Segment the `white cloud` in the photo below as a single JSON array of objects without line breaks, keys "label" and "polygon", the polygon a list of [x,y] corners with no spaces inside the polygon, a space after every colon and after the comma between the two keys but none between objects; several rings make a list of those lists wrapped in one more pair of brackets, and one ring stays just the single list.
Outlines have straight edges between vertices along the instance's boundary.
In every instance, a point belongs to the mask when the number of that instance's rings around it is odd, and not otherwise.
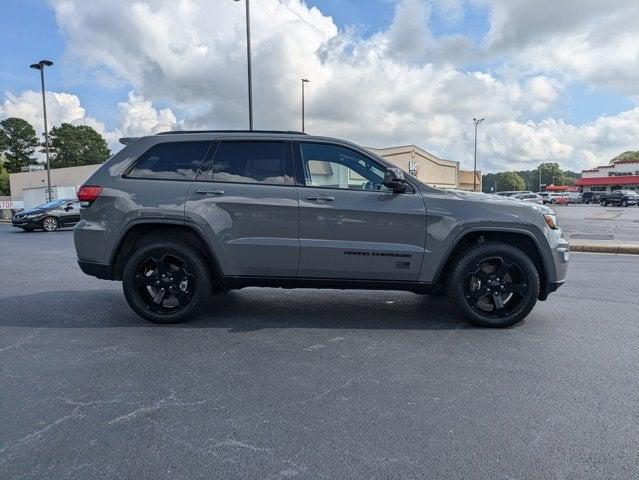
[{"label": "white cloud", "polygon": [[130,91],[127,102],[118,103],[119,116],[120,120],[119,133],[125,135],[136,136],[170,130],[179,128],[177,120],[171,109],[167,108],[159,111],[153,107],[151,101],[146,100],[141,96],[137,95]]},{"label": "white cloud", "polygon": [[[582,0],[528,2],[523,0],[467,0],[489,8],[491,29],[481,46],[462,36],[435,36],[429,25],[432,8],[451,12],[452,23],[461,21],[467,1],[451,0],[435,4],[425,0],[399,0],[388,30],[363,39],[353,30],[340,31],[330,17],[298,0],[257,0],[252,3],[252,24],[255,122],[256,128],[297,129],[300,122],[300,77],[308,77],[306,128],[312,133],[340,136],[372,147],[413,142],[443,157],[459,160],[468,168],[472,160],[472,118],[479,115],[487,118],[480,128],[480,160],[484,169],[532,168],[540,161],[559,161],[567,168],[579,169],[605,160],[623,150],[637,147],[638,109],[598,119],[585,125],[572,125],[560,119],[527,120],[555,110],[571,79],[637,92],[639,30],[630,22],[637,2],[621,0],[613,8],[605,1]],[[133,91],[126,102],[118,104],[119,126],[105,133],[112,145],[117,136],[135,135],[173,128],[246,128],[246,63],[244,9],[241,3],[198,0],[94,0],[52,0],[59,26],[68,40],[63,68],[85,76],[95,72],[100,82],[127,84]],[[69,95],[73,100],[59,114],[90,122],[76,96]],[[467,70],[462,64],[488,62],[493,68]],[[172,109],[155,109],[150,100],[171,105]],[[172,111],[180,112],[180,121]]]},{"label": "white cloud", "polygon": [[639,78],[639,3],[635,0],[616,0],[612,2],[605,0],[540,0],[533,2],[526,0],[492,0],[487,2],[490,12],[491,27],[484,44],[489,55],[511,54],[510,61],[530,71],[543,72],[554,71],[586,82],[593,86],[603,86],[612,87],[626,93],[637,94]]},{"label": "white cloud", "polygon": [[[95,119],[86,116],[86,112],[80,103],[80,99],[76,95],[59,92],[47,92],[47,113],[49,129],[62,123],[83,124],[88,124],[99,130],[104,131],[103,125]],[[6,92],[4,101],[0,107],[0,118],[17,117],[24,119],[32,124],[40,138],[44,131],[43,109],[41,92],[27,90],[18,95]]]},{"label": "white cloud", "polygon": [[[119,119],[119,126],[113,130],[107,130],[103,124],[92,117],[86,115],[86,110],[81,105],[80,98],[72,94],[47,91],[47,114],[49,130],[63,123],[70,123],[76,125],[89,125],[105,137],[112,151],[117,151],[122,147],[118,141],[120,137],[148,134],[180,128],[179,123],[170,109],[156,110],[149,101],[133,92],[129,93],[127,101],[118,103]],[[29,122],[34,128],[39,138],[43,137],[44,127],[41,92],[27,90],[18,95],[5,92],[5,100],[0,106],[0,119],[11,117],[19,117]]]}]

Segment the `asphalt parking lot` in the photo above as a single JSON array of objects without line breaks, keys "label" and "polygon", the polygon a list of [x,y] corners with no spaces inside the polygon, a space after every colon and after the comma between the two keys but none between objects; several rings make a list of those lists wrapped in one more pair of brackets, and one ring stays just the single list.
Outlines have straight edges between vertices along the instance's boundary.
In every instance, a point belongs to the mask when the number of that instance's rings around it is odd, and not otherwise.
[{"label": "asphalt parking lot", "polygon": [[125,303],[119,284],[84,276],[76,266],[71,231],[23,233],[0,224],[0,479],[122,478],[149,479],[274,478],[482,478],[531,479],[638,478],[639,408],[637,401],[639,353],[638,307],[639,256],[574,254],[568,283],[547,301],[539,303],[524,323],[507,330],[474,329],[457,319],[444,299],[397,292],[374,292],[250,289],[214,296],[202,317],[182,326],[153,326],[136,317]]},{"label": "asphalt parking lot", "polygon": [[570,241],[575,242],[630,244],[639,244],[639,208],[635,206],[623,207],[603,207],[599,205],[587,205],[579,204],[577,205],[557,206],[553,207],[558,217],[559,223],[565,233],[565,237]]}]

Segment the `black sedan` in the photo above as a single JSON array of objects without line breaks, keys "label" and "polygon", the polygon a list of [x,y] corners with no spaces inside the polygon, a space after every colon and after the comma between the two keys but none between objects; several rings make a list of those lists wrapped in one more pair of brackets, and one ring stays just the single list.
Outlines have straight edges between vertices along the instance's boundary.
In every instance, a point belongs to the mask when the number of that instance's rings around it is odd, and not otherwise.
[{"label": "black sedan", "polygon": [[13,227],[21,228],[26,231],[32,231],[36,229],[41,229],[47,232],[51,232],[63,227],[75,225],[80,219],[80,202],[76,199],[61,199],[51,201],[29,210],[24,210],[14,215],[12,222]]}]

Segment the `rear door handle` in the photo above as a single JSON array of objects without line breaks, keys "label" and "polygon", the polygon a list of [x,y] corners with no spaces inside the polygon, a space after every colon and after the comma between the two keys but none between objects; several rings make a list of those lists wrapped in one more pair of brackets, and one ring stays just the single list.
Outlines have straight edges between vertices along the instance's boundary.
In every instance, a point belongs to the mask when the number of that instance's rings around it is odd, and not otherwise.
[{"label": "rear door handle", "polygon": [[224,195],[224,190],[215,189],[213,190],[196,190],[195,194],[202,195],[213,195],[217,196]]},{"label": "rear door handle", "polygon": [[336,199],[332,196],[324,195],[308,195],[305,199],[312,201],[333,201]]}]

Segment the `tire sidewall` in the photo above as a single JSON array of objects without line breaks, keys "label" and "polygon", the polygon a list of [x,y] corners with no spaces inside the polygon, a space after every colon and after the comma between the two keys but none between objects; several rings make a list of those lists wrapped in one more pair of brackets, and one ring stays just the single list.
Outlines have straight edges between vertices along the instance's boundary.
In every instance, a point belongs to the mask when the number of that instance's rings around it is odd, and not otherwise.
[{"label": "tire sidewall", "polygon": [[[511,326],[523,320],[530,312],[536,303],[540,288],[539,275],[533,262],[525,253],[512,245],[495,242],[485,242],[466,251],[458,260],[448,280],[448,289],[449,297],[455,308],[463,314],[474,325],[484,327],[502,328]],[[501,318],[497,318],[481,315],[468,304],[464,294],[464,284],[466,270],[470,264],[483,257],[505,255],[512,257],[518,263],[526,277],[529,288],[528,294],[517,309],[511,314]]]},{"label": "tire sidewall", "polygon": [[[52,232],[57,230],[60,226],[59,222],[56,218],[52,216],[47,216],[49,217],[45,217],[42,221],[42,229],[46,232]],[[45,221],[52,219],[55,223],[55,228],[52,230],[47,230],[45,227]]]},{"label": "tire sidewall", "polygon": [[[122,282],[124,294],[128,303],[135,312],[145,319],[154,323],[166,324],[183,322],[196,315],[204,302],[209,297],[211,290],[211,275],[204,257],[199,251],[189,245],[176,242],[164,242],[147,244],[136,251],[128,260],[123,271]],[[191,302],[184,308],[174,313],[159,314],[150,310],[133,285],[133,280],[137,269],[142,261],[147,259],[153,252],[161,252],[165,254],[172,254],[179,258],[183,258],[189,262],[194,270],[195,288]]]}]

